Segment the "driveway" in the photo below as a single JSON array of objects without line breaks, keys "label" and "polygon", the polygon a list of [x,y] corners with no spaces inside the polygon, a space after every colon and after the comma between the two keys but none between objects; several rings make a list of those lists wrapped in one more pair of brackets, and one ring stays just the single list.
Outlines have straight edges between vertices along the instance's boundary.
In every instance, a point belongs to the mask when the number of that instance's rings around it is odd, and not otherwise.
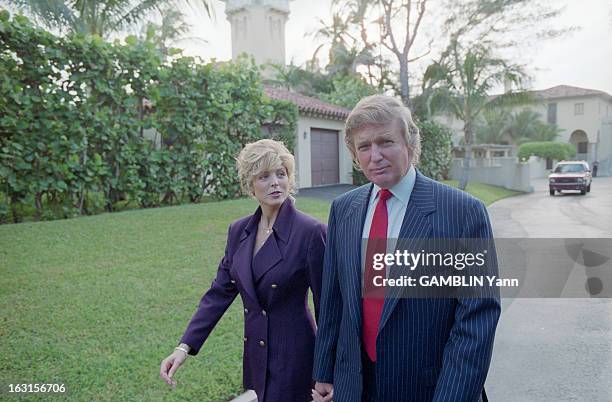
[{"label": "driveway", "polygon": [[[504,299],[502,316],[498,327],[492,363],[486,385],[487,392],[491,401],[612,401],[612,299]],[[546,180],[538,180],[534,183],[535,193],[499,200],[488,208],[496,237],[540,238],[612,238],[612,178],[594,178],[591,193],[581,197],[578,193],[549,196]]]}]

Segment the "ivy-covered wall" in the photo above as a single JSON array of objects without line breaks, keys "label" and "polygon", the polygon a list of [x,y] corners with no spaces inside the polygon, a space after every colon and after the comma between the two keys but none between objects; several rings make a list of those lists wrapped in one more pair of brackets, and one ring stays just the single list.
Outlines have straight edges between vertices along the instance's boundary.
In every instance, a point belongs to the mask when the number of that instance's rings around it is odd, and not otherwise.
[{"label": "ivy-covered wall", "polygon": [[[37,219],[49,219],[93,213],[102,209],[113,211],[122,202],[131,202],[144,207],[199,201],[205,196],[224,198],[236,196],[240,192],[233,159],[242,146],[263,137],[262,125],[292,150],[298,115],[297,107],[287,102],[266,99],[263,93],[258,69],[248,60],[232,63],[204,64],[190,57],[176,57],[166,61],[153,44],[129,38],[123,43],[108,43],[95,36],[58,37],[33,26],[25,17],[0,12],[0,222],[19,221],[29,209]],[[160,148],[144,135],[145,129],[154,129],[161,137]]]}]

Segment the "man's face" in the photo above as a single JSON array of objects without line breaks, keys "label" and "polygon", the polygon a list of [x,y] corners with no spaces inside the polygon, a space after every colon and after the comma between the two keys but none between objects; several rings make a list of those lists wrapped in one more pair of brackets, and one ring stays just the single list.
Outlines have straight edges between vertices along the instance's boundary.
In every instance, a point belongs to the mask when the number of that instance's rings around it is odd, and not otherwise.
[{"label": "man's face", "polygon": [[399,182],[408,170],[411,162],[411,153],[399,129],[397,129],[395,124],[388,124],[386,125],[373,125],[367,126],[353,135],[353,139],[355,147],[358,163],[368,180],[382,188],[389,189]]}]

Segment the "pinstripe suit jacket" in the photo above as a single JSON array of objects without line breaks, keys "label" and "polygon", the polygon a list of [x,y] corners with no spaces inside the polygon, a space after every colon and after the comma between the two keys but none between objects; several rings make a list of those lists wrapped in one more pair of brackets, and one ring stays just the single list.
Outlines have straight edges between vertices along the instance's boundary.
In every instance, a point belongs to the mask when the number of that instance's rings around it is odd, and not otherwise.
[{"label": "pinstripe suit jacket", "polygon": [[[494,334],[501,309],[499,298],[463,299],[410,299],[386,298],[384,305],[377,340],[377,354],[376,373],[378,400],[382,402],[422,402],[429,401],[474,402],[480,400],[492,353]],[[329,218],[327,244],[325,255],[319,326],[316,343],[313,377],[318,382],[334,383],[334,402],[359,402],[362,394],[362,310],[360,257],[362,232],[367,205],[372,186],[368,184],[334,199]],[[429,179],[417,171],[416,181],[400,231],[399,238],[490,238],[493,234],[484,204],[466,193]]]}]

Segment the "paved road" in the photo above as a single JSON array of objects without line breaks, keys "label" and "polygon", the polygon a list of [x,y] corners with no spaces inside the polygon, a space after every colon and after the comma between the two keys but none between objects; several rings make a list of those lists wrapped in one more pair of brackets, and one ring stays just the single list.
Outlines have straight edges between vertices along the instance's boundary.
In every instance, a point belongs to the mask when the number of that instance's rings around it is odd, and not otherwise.
[{"label": "paved road", "polygon": [[[504,299],[502,316],[498,328],[492,364],[486,386],[491,401],[594,401],[612,402],[612,299]],[[592,192],[582,197],[578,193],[548,196],[547,181],[539,180],[534,183],[536,191],[531,194],[505,199],[491,205],[489,209],[496,237],[587,238],[612,238],[612,178],[595,178],[592,187]]]}]

